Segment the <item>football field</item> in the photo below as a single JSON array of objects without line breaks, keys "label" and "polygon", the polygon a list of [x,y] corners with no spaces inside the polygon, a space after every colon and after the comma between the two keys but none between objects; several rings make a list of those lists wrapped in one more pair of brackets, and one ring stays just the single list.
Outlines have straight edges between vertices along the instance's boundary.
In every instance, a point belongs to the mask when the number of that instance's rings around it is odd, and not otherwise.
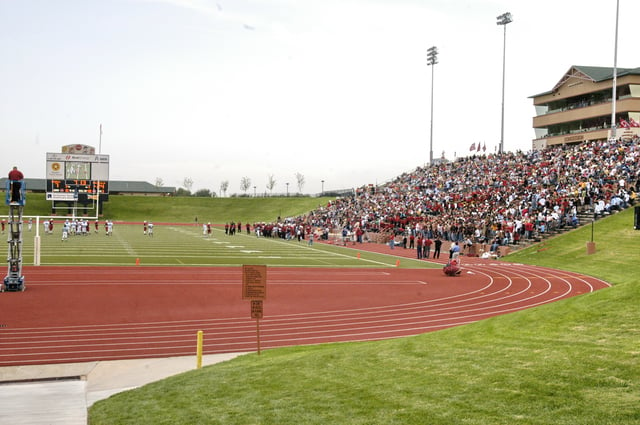
[{"label": "football field", "polygon": [[[254,234],[238,233],[228,236],[222,228],[214,227],[210,236],[204,235],[201,226],[181,224],[155,224],[153,236],[144,235],[142,223],[128,224],[115,222],[112,236],[106,236],[102,222],[96,233],[92,223],[90,234],[84,235],[73,235],[62,241],[62,223],[56,223],[52,233],[44,233],[40,227],[40,265],[92,265],[107,266],[111,265],[172,266],[237,266],[245,264],[298,267],[396,267],[397,257],[358,249],[358,245],[350,245],[350,249],[316,241],[312,244],[305,240],[258,237]],[[23,265],[34,265],[34,242],[36,235],[35,226],[28,232],[26,225],[23,234]],[[404,258],[400,267],[421,268],[438,268],[442,265]]]}]

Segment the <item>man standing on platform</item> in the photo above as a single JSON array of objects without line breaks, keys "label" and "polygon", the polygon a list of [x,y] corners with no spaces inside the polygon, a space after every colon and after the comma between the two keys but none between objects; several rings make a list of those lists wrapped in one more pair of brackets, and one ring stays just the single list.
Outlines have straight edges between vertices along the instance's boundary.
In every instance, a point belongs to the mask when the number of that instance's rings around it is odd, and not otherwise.
[{"label": "man standing on platform", "polygon": [[16,203],[20,202],[20,191],[22,182],[21,181],[25,178],[22,172],[18,170],[17,166],[14,166],[12,170],[8,174],[8,178],[11,182],[11,203]]}]

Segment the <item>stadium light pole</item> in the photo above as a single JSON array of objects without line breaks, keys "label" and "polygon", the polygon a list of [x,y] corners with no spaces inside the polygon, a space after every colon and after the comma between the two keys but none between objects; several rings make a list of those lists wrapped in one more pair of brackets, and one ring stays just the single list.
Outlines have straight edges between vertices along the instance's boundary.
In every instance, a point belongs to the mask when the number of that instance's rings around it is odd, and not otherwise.
[{"label": "stadium light pole", "polygon": [[612,87],[612,104],[611,127],[611,132],[610,139],[615,140],[617,137],[616,108],[617,99],[617,61],[618,39],[618,31],[619,9],[619,0],[617,0],[616,9],[615,37],[614,50],[614,59]]},{"label": "stadium light pole", "polygon": [[507,24],[512,22],[512,17],[511,13],[507,12],[502,14],[497,17],[497,25],[501,25],[504,27],[503,52],[503,67],[502,90],[502,96],[501,119],[501,132],[499,148],[499,152],[501,155],[504,151],[504,118],[505,80],[506,58],[506,28]]},{"label": "stadium light pole", "polygon": [[433,164],[433,115],[434,93],[434,72],[435,64],[438,64],[437,59],[438,51],[436,47],[432,45],[427,51],[427,65],[432,67],[431,91],[430,122],[430,144],[429,165],[432,166]]}]

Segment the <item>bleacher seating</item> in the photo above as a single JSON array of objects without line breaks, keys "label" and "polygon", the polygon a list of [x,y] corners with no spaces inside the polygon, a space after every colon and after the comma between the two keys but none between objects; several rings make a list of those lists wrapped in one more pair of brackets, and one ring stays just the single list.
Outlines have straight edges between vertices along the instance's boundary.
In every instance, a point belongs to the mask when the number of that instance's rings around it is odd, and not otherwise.
[{"label": "bleacher seating", "polygon": [[357,189],[355,195],[339,198],[325,206],[295,220],[308,226],[326,228],[339,232],[345,227],[350,231],[360,228],[366,231],[366,240],[381,243],[388,241],[388,236],[372,236],[376,234],[423,234],[433,239],[438,237],[446,241],[461,241],[470,236],[474,242],[491,246],[508,246],[512,249],[588,222],[588,217],[595,218],[621,210],[633,204],[636,200],[640,175],[640,154],[638,138],[630,140],[584,142],[580,144],[556,146],[540,151],[506,153],[498,155],[475,155],[432,166],[419,167],[377,187],[369,185]]}]

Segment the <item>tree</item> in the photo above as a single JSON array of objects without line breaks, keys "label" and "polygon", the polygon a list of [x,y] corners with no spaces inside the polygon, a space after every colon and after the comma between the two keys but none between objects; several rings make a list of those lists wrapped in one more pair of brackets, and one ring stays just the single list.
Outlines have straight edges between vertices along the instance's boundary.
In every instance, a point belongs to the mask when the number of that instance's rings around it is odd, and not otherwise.
[{"label": "tree", "polygon": [[266,187],[270,192],[271,193],[276,184],[276,181],[273,175],[269,175],[268,178],[267,182]]},{"label": "tree", "polygon": [[247,177],[242,177],[240,184],[240,187],[242,191],[246,193],[246,192],[251,186],[251,179]]},{"label": "tree", "polygon": [[298,172],[295,176],[296,177],[298,189],[299,193],[302,193],[302,190],[305,184],[305,176]]},{"label": "tree", "polygon": [[198,197],[213,197],[216,195],[213,193],[208,189],[201,189],[197,191],[196,191],[193,196]]},{"label": "tree", "polygon": [[192,178],[186,177],[185,177],[183,181],[183,185],[186,190],[190,193],[194,183]]},{"label": "tree", "polygon": [[220,183],[220,193],[226,195],[229,185],[229,181],[227,180],[225,180]]},{"label": "tree", "polygon": [[158,177],[156,177],[155,180],[155,187],[159,188],[164,186],[164,182],[162,178]]}]

